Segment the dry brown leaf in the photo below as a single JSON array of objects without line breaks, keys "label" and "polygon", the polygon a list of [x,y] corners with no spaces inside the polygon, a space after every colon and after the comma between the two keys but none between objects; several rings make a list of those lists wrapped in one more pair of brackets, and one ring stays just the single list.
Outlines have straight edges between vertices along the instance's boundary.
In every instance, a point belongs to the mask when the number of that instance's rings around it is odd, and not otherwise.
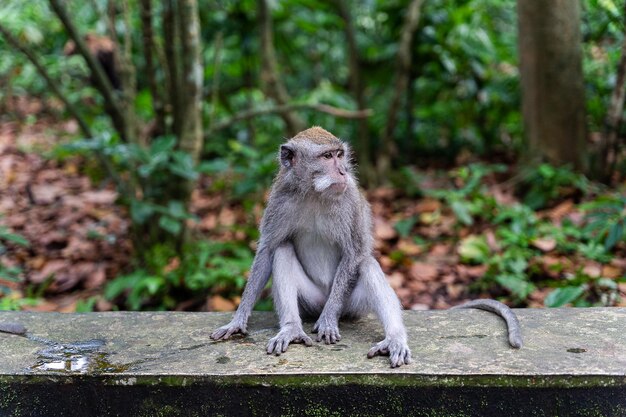
[{"label": "dry brown leaf", "polygon": [[419,255],[423,251],[421,246],[416,244],[412,241],[407,239],[400,239],[397,245],[397,249],[407,256],[414,256]]},{"label": "dry brown leaf", "polygon": [[415,206],[415,211],[418,213],[426,213],[433,212],[437,211],[441,209],[441,201],[431,198],[424,198],[418,202]]},{"label": "dry brown leaf", "polygon": [[39,185],[33,185],[29,188],[35,203],[41,205],[45,205],[52,204],[59,196],[63,194],[63,189],[57,185],[49,184],[43,184]]},{"label": "dry brown leaf", "polygon": [[40,271],[32,273],[29,277],[29,281],[36,284],[40,284],[53,275],[56,276],[59,272],[67,270],[69,264],[67,260],[61,259],[55,259],[46,262]]},{"label": "dry brown leaf", "polygon": [[421,262],[417,262],[412,265],[409,272],[410,276],[414,279],[420,281],[430,281],[435,279],[438,275],[438,270],[437,266],[430,264]]},{"label": "dry brown leaf", "polygon": [[623,275],[622,269],[611,265],[603,265],[602,268],[602,276],[607,278],[611,278],[613,279],[622,277]]},{"label": "dry brown leaf", "polygon": [[573,201],[569,199],[559,204],[555,207],[549,211],[548,216],[549,217],[554,220],[558,220],[562,218],[573,210],[574,206]]},{"label": "dry brown leaf", "polygon": [[215,295],[209,298],[208,303],[209,311],[233,311],[236,307],[234,302],[223,297],[218,295]]},{"label": "dry brown leaf", "polygon": [[376,239],[381,240],[389,240],[393,239],[397,237],[397,233],[395,229],[391,225],[388,221],[377,216],[374,221],[374,234]]},{"label": "dry brown leaf", "polygon": [[549,252],[555,249],[557,244],[556,240],[552,238],[540,238],[538,239],[534,239],[531,243],[533,246],[540,250],[544,252]]},{"label": "dry brown leaf", "polygon": [[583,269],[583,273],[590,277],[600,277],[602,273],[602,269],[600,265],[596,263],[589,263],[585,265]]},{"label": "dry brown leaf", "polygon": [[114,190],[102,189],[104,190],[92,191],[87,191],[82,193],[82,197],[85,202],[94,204],[99,205],[112,205],[116,201],[118,197],[118,193]]},{"label": "dry brown leaf", "polygon": [[388,276],[387,275],[387,280],[392,288],[396,290],[401,287],[404,283],[405,282],[405,278],[403,274],[399,272],[395,272]]}]

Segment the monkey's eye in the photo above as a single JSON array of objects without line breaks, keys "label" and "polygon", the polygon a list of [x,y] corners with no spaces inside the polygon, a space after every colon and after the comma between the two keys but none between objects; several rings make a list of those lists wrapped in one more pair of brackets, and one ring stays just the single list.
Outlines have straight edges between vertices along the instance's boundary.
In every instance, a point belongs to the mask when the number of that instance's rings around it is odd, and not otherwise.
[{"label": "monkey's eye", "polygon": [[344,156],[344,152],[343,150],[339,150],[337,154],[338,159],[339,158],[342,158]]},{"label": "monkey's eye", "polygon": [[321,155],[326,159],[331,159],[332,157],[332,153],[330,152],[326,152]]}]

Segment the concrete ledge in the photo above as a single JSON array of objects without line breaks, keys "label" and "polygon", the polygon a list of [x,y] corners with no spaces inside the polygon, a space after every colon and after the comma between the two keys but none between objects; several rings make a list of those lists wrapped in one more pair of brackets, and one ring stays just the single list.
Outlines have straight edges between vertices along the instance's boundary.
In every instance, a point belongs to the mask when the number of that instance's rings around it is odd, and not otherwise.
[{"label": "concrete ledge", "polygon": [[368,347],[382,339],[382,329],[374,318],[341,323],[342,341],[336,345],[315,344],[312,348],[292,344],[287,353],[279,357],[265,354],[265,344],[278,331],[273,313],[255,313],[249,325],[250,335],[223,342],[210,341],[209,332],[230,319],[231,313],[111,313],[65,314],[16,312],[0,312],[0,322],[20,322],[29,329],[28,338],[0,333],[0,416],[97,416],[326,415],[505,416],[597,416],[626,415],[626,308],[592,308],[586,309],[516,310],[522,326],[525,345],[520,351],[508,347],[504,322],[493,314],[476,310],[405,312],[405,320],[415,363],[391,370],[387,358],[366,359]]}]

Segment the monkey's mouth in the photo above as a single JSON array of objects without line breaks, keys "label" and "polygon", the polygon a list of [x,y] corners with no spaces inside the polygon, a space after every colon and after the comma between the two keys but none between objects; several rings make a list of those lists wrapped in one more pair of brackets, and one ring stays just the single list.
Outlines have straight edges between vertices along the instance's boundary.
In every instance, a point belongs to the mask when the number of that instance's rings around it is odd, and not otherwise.
[{"label": "monkey's mouth", "polygon": [[334,183],[329,186],[329,190],[330,190],[336,193],[342,193],[346,191],[347,187],[347,183],[343,182],[337,182],[335,183]]}]

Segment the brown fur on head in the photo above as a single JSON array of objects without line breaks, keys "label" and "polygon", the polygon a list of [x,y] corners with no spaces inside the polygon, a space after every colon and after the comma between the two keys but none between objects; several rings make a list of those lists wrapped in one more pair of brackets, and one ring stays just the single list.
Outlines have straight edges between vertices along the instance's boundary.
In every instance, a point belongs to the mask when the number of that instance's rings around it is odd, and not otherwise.
[{"label": "brown fur on head", "polygon": [[299,133],[290,140],[299,141],[306,140],[319,145],[341,144],[340,140],[332,134],[326,130],[318,126],[314,126]]}]

